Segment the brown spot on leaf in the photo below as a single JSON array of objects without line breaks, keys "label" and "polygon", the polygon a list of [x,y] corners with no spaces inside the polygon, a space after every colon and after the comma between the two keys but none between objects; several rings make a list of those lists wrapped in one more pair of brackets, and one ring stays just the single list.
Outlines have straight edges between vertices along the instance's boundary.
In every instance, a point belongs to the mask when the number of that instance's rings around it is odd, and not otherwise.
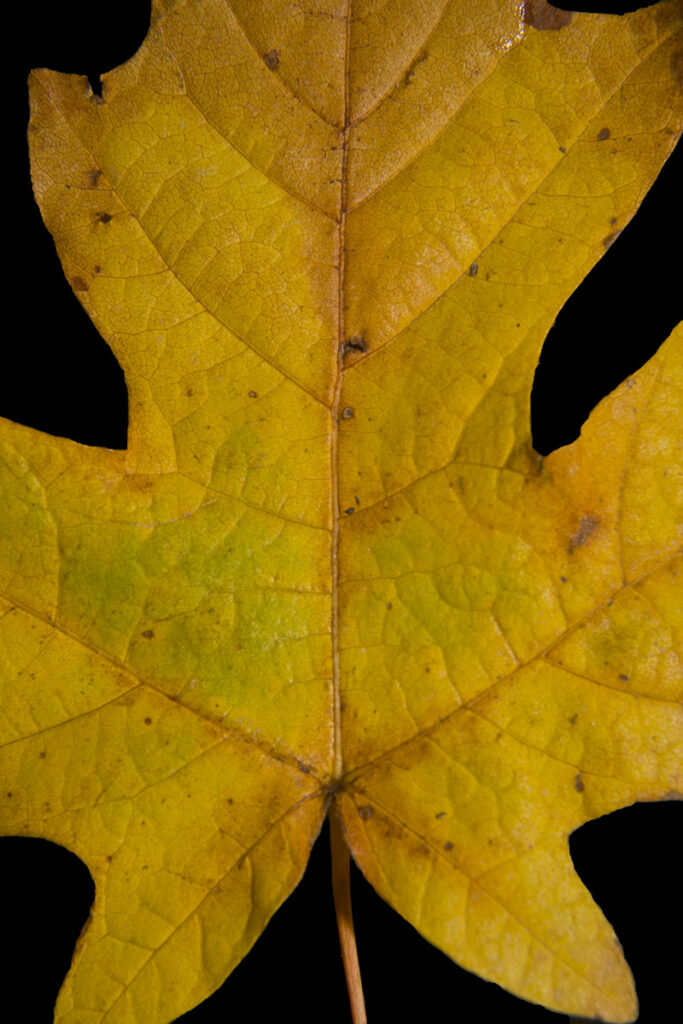
[{"label": "brown spot on leaf", "polygon": [[407,87],[407,86],[411,85],[415,75],[415,71],[417,66],[428,58],[428,51],[424,51],[415,58],[405,73],[403,79],[403,85]]},{"label": "brown spot on leaf", "polygon": [[74,291],[79,292],[85,292],[89,291],[89,287],[86,281],[80,276],[77,276],[72,279],[71,284]]},{"label": "brown spot on leaf", "polygon": [[45,759],[46,757],[46,753],[45,751],[41,751],[38,756],[39,756],[40,759]]},{"label": "brown spot on leaf", "polygon": [[387,603],[386,601],[386,606],[387,610],[392,610],[393,604],[392,606],[392,602],[388,601]]},{"label": "brown spot on leaf", "polygon": [[345,407],[341,413],[341,418],[344,420],[348,420],[354,418],[355,414],[353,407]]},{"label": "brown spot on leaf", "polygon": [[444,847],[443,847],[445,851],[450,851],[453,847],[453,843],[449,841],[448,840],[445,844],[444,842]]},{"label": "brown spot on leaf", "polygon": [[435,816],[436,819],[439,820],[446,816],[446,812],[438,812]]},{"label": "brown spot on leaf", "polygon": [[679,86],[683,87],[683,49],[679,49],[672,55],[671,62],[671,67],[674,79]]},{"label": "brown spot on leaf", "polygon": [[524,22],[540,31],[547,30],[558,30],[572,22],[572,13],[555,8],[544,0],[525,0],[524,7]]},{"label": "brown spot on leaf", "polygon": [[194,393],[192,388],[188,387],[185,392],[186,396],[191,397],[192,397]]},{"label": "brown spot on leaf", "polygon": [[151,629],[147,629],[143,631],[142,631],[141,635],[146,638],[150,639],[154,637],[154,631]]},{"label": "brown spot on leaf", "polygon": [[609,249],[616,239],[618,238],[621,233],[621,229],[612,232],[603,238],[602,243],[605,249]]},{"label": "brown spot on leaf", "polygon": [[619,673],[619,674],[618,678],[622,681],[627,681],[629,680],[629,676],[627,674],[623,673]]},{"label": "brown spot on leaf", "polygon": [[273,71],[279,67],[280,63],[280,54],[276,47],[263,54],[263,60],[268,68]]},{"label": "brown spot on leaf", "polygon": [[597,139],[599,141],[604,141],[610,138],[611,134],[609,127],[604,127],[598,132]]},{"label": "brown spot on leaf", "polygon": [[96,264],[93,269],[95,274],[99,274],[103,271],[101,266]]},{"label": "brown spot on leaf", "polygon": [[578,715],[577,713],[573,713],[568,719],[568,720],[572,726],[573,725],[577,722]]},{"label": "brown spot on leaf", "polygon": [[101,211],[96,214],[96,218],[99,223],[105,224],[109,223],[112,219],[112,215],[105,211]]},{"label": "brown spot on leaf", "polygon": [[575,777],[574,782],[574,786],[577,792],[583,792],[585,787],[582,778],[581,773],[578,773]]},{"label": "brown spot on leaf", "polygon": [[89,172],[88,176],[88,180],[91,188],[97,188],[99,180],[102,175],[102,170],[98,168],[94,168]]},{"label": "brown spot on leaf", "polygon": [[366,821],[373,817],[374,811],[372,807],[368,805],[363,806],[358,808],[358,813],[360,817],[364,821]]},{"label": "brown spot on leaf", "polygon": [[577,549],[585,545],[593,535],[598,528],[600,523],[599,516],[592,515],[583,516],[576,531],[570,538],[568,548],[568,553],[571,554]]},{"label": "brown spot on leaf", "polygon": [[354,352],[363,353],[367,352],[368,348],[367,343],[363,335],[359,334],[350,337],[343,342],[341,346],[342,357]]},{"label": "brown spot on leaf", "polygon": [[476,277],[477,274],[479,269],[478,264],[474,263],[469,267],[469,276],[472,277]]},{"label": "brown spot on leaf", "polygon": [[144,720],[144,724],[148,725],[148,726],[152,724],[152,720],[151,717],[146,717]]},{"label": "brown spot on leaf", "polygon": [[251,389],[248,393],[248,397],[253,398],[257,398],[258,396],[257,392]]}]

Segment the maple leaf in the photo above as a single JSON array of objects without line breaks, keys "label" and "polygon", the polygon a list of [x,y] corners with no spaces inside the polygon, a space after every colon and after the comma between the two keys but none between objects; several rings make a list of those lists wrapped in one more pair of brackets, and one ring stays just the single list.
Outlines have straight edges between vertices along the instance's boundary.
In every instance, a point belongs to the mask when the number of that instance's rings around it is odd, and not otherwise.
[{"label": "maple leaf", "polygon": [[574,873],[566,838],[581,823],[634,801],[681,793],[680,552],[681,332],[595,411],[577,443],[540,460],[530,445],[528,402],[539,349],[558,309],[636,209],[680,129],[680,4],[666,4],[619,19],[558,13],[542,3],[482,5],[474,32],[470,4],[394,5],[391,15],[375,4],[350,19],[343,3],[283,17],[276,3],[255,18],[252,4],[169,0],[155,6],[150,36],[135,58],[106,77],[101,99],[79,78],[37,71],[32,82],[31,150],[35,191],[72,285],[126,370],[132,423],[126,452],[93,449],[3,422],[0,566],[2,582],[3,832],[47,837],[76,851],[92,872],[98,894],[56,1011],[58,1021],[170,1021],[220,984],[300,877],[324,816],[333,802],[355,860],[379,893],[452,959],[528,999],[569,1012],[627,1021],[636,1014],[631,981],[613,932]]}]

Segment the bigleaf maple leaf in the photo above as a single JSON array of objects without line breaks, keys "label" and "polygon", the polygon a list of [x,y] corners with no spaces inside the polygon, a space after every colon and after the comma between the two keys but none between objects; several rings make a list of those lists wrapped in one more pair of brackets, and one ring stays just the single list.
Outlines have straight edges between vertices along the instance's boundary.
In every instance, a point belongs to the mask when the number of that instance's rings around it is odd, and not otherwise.
[{"label": "bigleaf maple leaf", "polygon": [[636,1015],[632,982],[614,933],[574,871],[566,839],[580,824],[622,806],[683,793],[681,606],[683,333],[679,328],[652,360],[595,410],[578,441],[543,460],[530,445],[529,394],[541,344],[559,308],[632,215],[681,131],[681,3],[667,3],[620,18],[566,14],[543,3],[320,0],[309,4],[157,0],[148,37],[135,58],[106,76],[101,98],[81,78],[40,71],[32,77],[31,157],[35,192],[72,286],[125,369],[131,418],[127,451],[92,448],[1,422],[0,618],[0,817],[4,834],[43,836],[73,849],[93,873],[97,897],[55,1012],[61,1024],[166,1024],[216,989],[298,881],[326,813],[337,815],[353,857],[376,890],[454,961],[530,1000],[570,1013],[626,1022]]}]

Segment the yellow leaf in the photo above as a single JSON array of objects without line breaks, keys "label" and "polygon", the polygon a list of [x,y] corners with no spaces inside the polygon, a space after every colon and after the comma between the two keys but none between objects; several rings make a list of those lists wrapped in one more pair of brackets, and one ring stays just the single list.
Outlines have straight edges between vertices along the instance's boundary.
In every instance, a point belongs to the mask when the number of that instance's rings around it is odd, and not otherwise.
[{"label": "yellow leaf", "polygon": [[31,77],[30,149],[35,193],[73,288],[125,370],[131,412],[127,450],[92,448],[3,420],[0,426],[0,700],[0,810],[3,834],[42,836],[74,850],[93,874],[97,897],[55,1010],[59,1024],[167,1024],[217,989],[300,879],[325,815],[335,807],[355,861],[376,890],[426,937],[464,967],[550,1009],[617,1022],[637,1016],[631,976],[613,931],[574,871],[566,841],[578,825],[633,802],[683,794],[682,555],[683,329],[594,411],[577,442],[542,459],[531,448],[528,401],[541,344],[561,306],[635,211],[681,131],[682,3],[665,3],[621,17],[560,12],[541,1],[319,0],[304,7],[281,0],[155,0],[149,35],[134,58],[107,75],[99,98],[83,78],[40,70]]}]

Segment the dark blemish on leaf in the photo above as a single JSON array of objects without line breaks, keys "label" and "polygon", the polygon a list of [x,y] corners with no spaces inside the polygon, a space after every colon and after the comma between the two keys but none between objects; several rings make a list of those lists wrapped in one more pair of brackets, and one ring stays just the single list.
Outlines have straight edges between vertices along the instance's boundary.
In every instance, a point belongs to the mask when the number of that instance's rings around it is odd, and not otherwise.
[{"label": "dark blemish on leaf", "polygon": [[230,805],[232,805],[234,803],[234,799],[232,797],[228,797],[227,799],[227,803]]},{"label": "dark blemish on leaf", "polygon": [[188,387],[185,392],[186,396],[191,397],[192,397],[194,393],[192,388]]},{"label": "dark blemish on leaf", "polygon": [[584,791],[585,787],[582,778],[581,773],[578,773],[575,777],[574,782],[574,786],[576,791],[580,793]]},{"label": "dark blemish on leaf", "polygon": [[360,506],[360,499],[358,495],[355,495],[354,498],[355,501],[357,506]]},{"label": "dark blemish on leaf", "polygon": [[102,175],[103,171],[101,169],[95,168],[89,172],[88,178],[89,182],[91,188],[96,188],[98,184],[99,180]]},{"label": "dark blemish on leaf", "polygon": [[341,413],[341,418],[344,420],[348,420],[354,418],[355,414],[353,407],[345,407]]},{"label": "dark blemish on leaf", "polygon": [[258,393],[254,390],[250,390],[248,393],[248,397],[252,398],[256,398],[258,397]]},{"label": "dark blemish on leaf", "polygon": [[599,132],[597,136],[597,141],[604,141],[610,138],[611,134],[609,127],[603,127]]},{"label": "dark blemish on leaf", "polygon": [[144,720],[144,724],[148,725],[148,726],[152,724],[152,720],[151,717],[146,717]]},{"label": "dark blemish on leaf", "polygon": [[146,638],[150,639],[154,637],[154,632],[152,629],[148,629],[144,631],[142,631],[141,635]]},{"label": "dark blemish on leaf", "polygon": [[350,507],[344,510],[346,515],[350,515],[354,514],[355,510],[355,508],[354,507]]},{"label": "dark blemish on leaf", "polygon": [[46,757],[46,753],[45,751],[41,751],[38,756],[39,756],[40,759],[45,759]]},{"label": "dark blemish on leaf", "polygon": [[674,79],[678,85],[683,86],[683,49],[679,49],[672,55],[671,62],[671,67]]},{"label": "dark blemish on leaf", "polygon": [[627,674],[623,673],[619,673],[619,674],[618,678],[622,681],[627,681],[629,680],[629,676]]},{"label": "dark blemish on leaf", "polygon": [[479,269],[478,264],[474,263],[469,267],[469,276],[472,277],[476,277],[478,270]]},{"label": "dark blemish on leaf", "polygon": [[576,722],[578,717],[578,713],[573,713],[568,719],[569,723],[573,726]]},{"label": "dark blemish on leaf", "polygon": [[95,265],[94,268],[94,273],[96,274],[100,274],[102,271],[102,269],[100,265]]},{"label": "dark blemish on leaf", "polygon": [[84,279],[79,276],[75,276],[71,283],[73,289],[77,292],[85,292],[89,291],[89,287],[86,281],[82,280]]},{"label": "dark blemish on leaf", "polygon": [[96,217],[97,221],[103,224],[109,223],[112,219],[112,215],[107,212],[97,212]]},{"label": "dark blemish on leaf", "polygon": [[592,515],[583,516],[576,531],[570,538],[568,549],[568,553],[571,554],[577,549],[585,545],[593,535],[598,528],[600,523],[599,516]]},{"label": "dark blemish on leaf", "polygon": [[446,812],[438,812],[435,816],[436,819],[439,820],[446,816]]},{"label": "dark blemish on leaf", "polygon": [[566,147],[562,146],[559,146],[559,151],[564,154],[566,154],[567,150]]},{"label": "dark blemish on leaf", "polygon": [[342,343],[341,348],[341,354],[344,356],[351,352],[366,353],[368,349],[367,343],[363,335],[359,335],[351,336]]},{"label": "dark blemish on leaf", "polygon": [[524,0],[524,22],[540,31],[547,30],[558,30],[572,22],[572,13],[555,8],[544,0]]},{"label": "dark blemish on leaf", "polygon": [[111,863],[112,861],[112,855],[109,855],[105,858],[107,863]]},{"label": "dark blemish on leaf", "polygon": [[392,610],[393,604],[392,606],[392,602],[388,601],[385,606],[386,606],[387,610]]},{"label": "dark blemish on leaf", "polygon": [[358,814],[362,820],[366,821],[372,818],[374,813],[374,809],[370,806],[366,805],[358,808]]},{"label": "dark blemish on leaf", "polygon": [[616,216],[612,216],[609,221],[610,225],[614,226],[617,222],[617,218]]},{"label": "dark blemish on leaf", "polygon": [[8,791],[6,795],[7,795],[8,798],[12,798],[13,794],[12,791]]},{"label": "dark blemish on leaf", "polygon": [[411,64],[407,70],[403,78],[403,85],[407,87],[411,85],[415,75],[415,70],[417,66],[428,58],[428,51],[423,51]]},{"label": "dark blemish on leaf", "polygon": [[453,847],[453,843],[449,841],[448,840],[445,844],[444,842],[444,847],[443,847],[445,851],[450,851]]},{"label": "dark blemish on leaf", "polygon": [[609,234],[603,238],[602,243],[605,249],[609,249],[614,242],[619,236],[621,232],[621,228]]},{"label": "dark blemish on leaf", "polygon": [[280,64],[280,52],[274,48],[263,54],[263,59],[267,67],[271,70],[276,70]]},{"label": "dark blemish on leaf", "polygon": [[567,581],[567,577],[563,576],[560,576],[560,579],[562,583],[566,583]]}]

